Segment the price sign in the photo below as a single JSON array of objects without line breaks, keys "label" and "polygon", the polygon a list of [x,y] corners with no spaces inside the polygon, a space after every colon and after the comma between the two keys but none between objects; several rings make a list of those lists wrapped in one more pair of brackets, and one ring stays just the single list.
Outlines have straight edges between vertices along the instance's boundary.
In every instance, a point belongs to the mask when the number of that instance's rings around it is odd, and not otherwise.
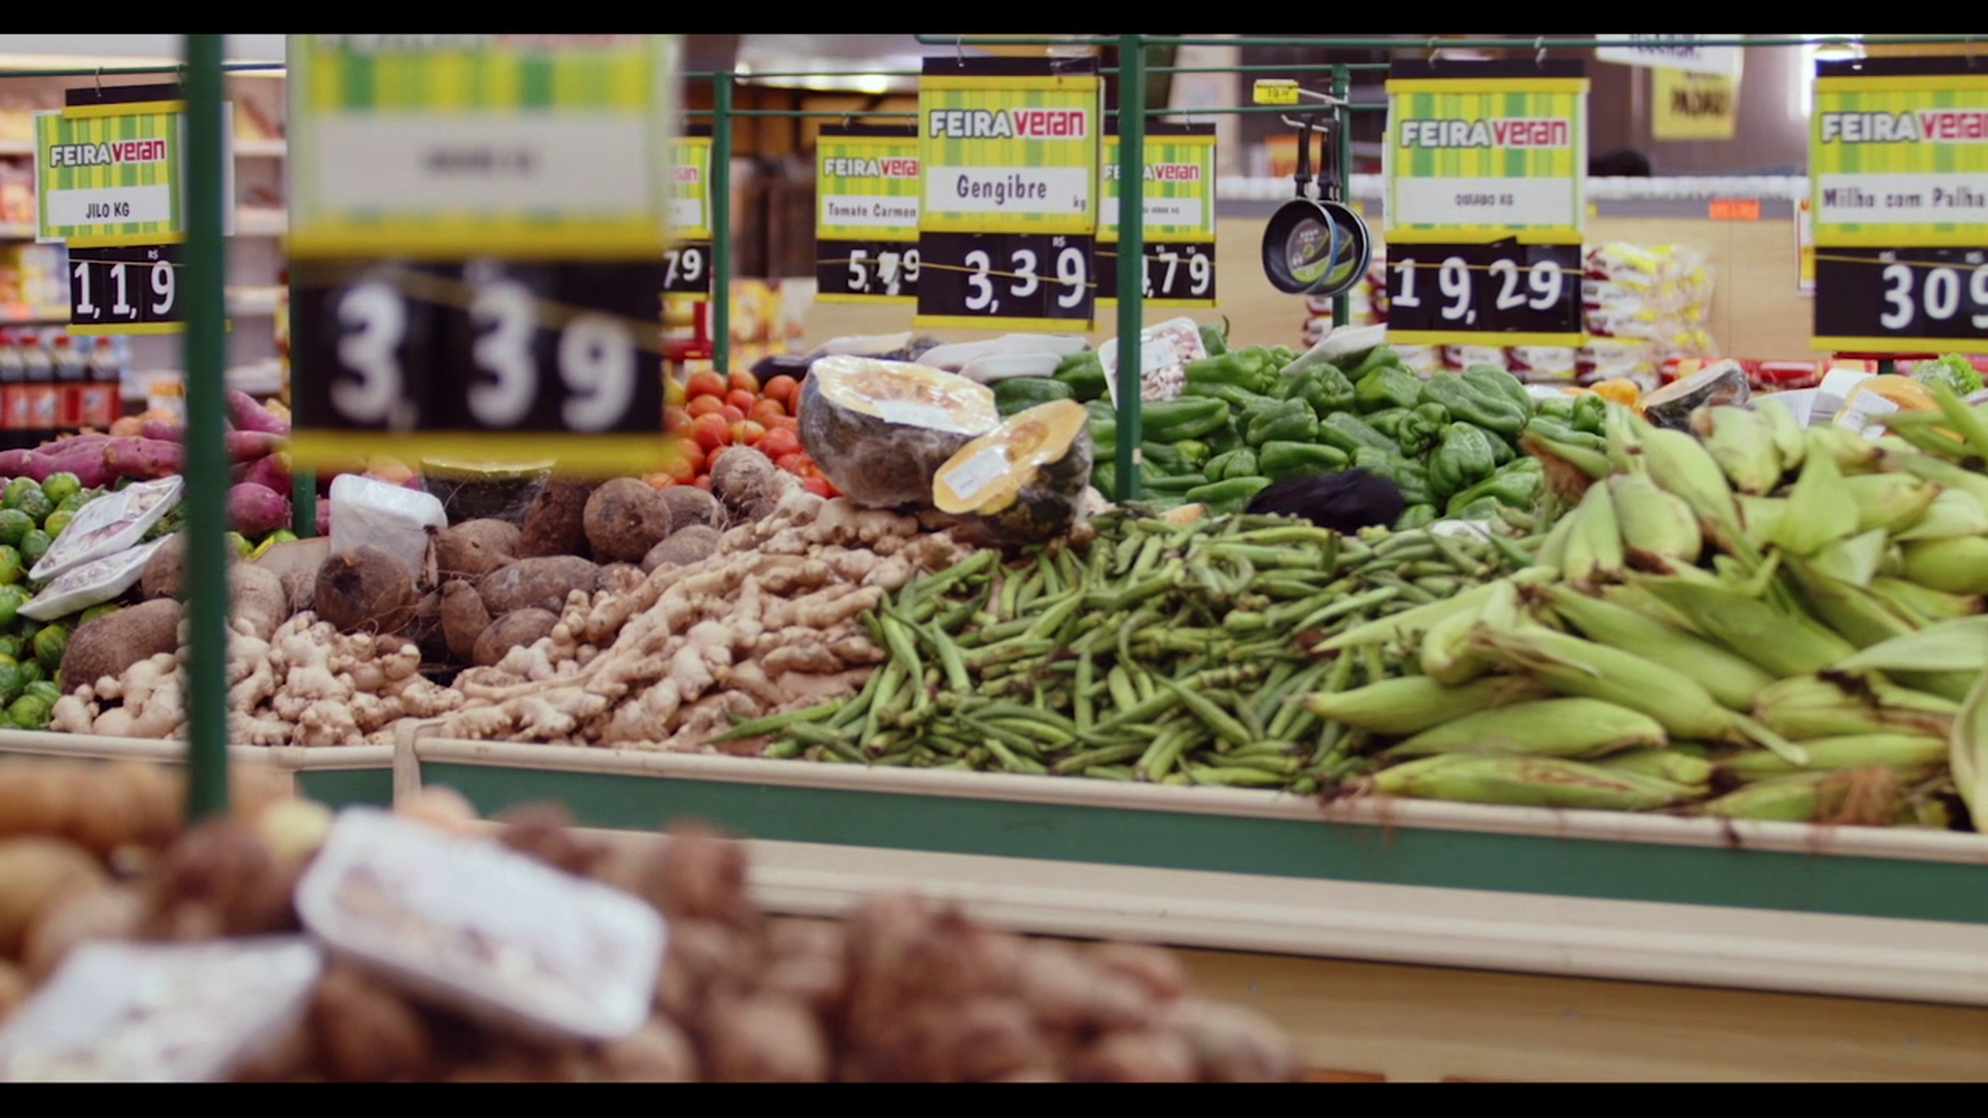
[{"label": "price sign", "polygon": [[960,58],[927,59],[920,82],[919,125],[922,197],[919,214],[917,326],[1089,330],[1095,317],[1100,87],[1094,59]]},{"label": "price sign", "polygon": [[[66,243],[70,250],[71,329],[76,334],[178,333],[184,329],[176,282],[177,246],[185,238],[185,206],[181,171],[185,152],[184,105],[178,85],[95,88],[68,90],[64,109],[35,116],[37,239],[45,243]],[[226,196],[232,196],[232,152],[224,147]],[[226,209],[223,233],[232,232],[233,209]]]},{"label": "price sign", "polygon": [[[675,108],[677,37],[640,35],[293,36],[289,50],[293,388],[303,422],[292,438],[293,455],[314,466],[346,468],[371,455],[524,461],[556,459],[562,469],[640,473],[662,459],[661,300],[663,291],[710,283],[701,172],[694,142],[679,141]],[[672,221],[689,237],[672,241]]]},{"label": "price sign", "polygon": [[1458,244],[1414,243],[1395,248],[1387,262],[1388,336],[1408,344],[1429,344],[1416,339],[1462,333],[1504,335],[1504,344],[1536,346],[1566,345],[1565,338],[1582,330],[1582,251],[1579,245],[1542,245],[1508,241],[1494,244]]},{"label": "price sign", "polygon": [[1818,63],[1811,137],[1812,212],[1815,298],[1814,345],[1819,349],[1881,353],[1964,348],[1988,338],[1988,269],[1984,269],[1984,228],[1988,228],[1988,78],[1964,58],[1908,57]]},{"label": "price sign", "polygon": [[[1397,62],[1387,83],[1390,108],[1385,160],[1390,339],[1415,346],[1448,344],[1578,346],[1585,343],[1579,295],[1581,245],[1587,213],[1585,197],[1587,81],[1580,62],[1548,60],[1542,63]],[[1396,311],[1402,294],[1410,299],[1406,313]],[[1413,266],[1403,271],[1397,264],[1412,257]]]},{"label": "price sign", "polygon": [[178,297],[179,250],[173,245],[120,247],[72,247],[69,252],[70,320],[72,332],[79,334],[144,333],[169,333],[182,331],[184,321]]},{"label": "price sign", "polygon": [[669,184],[669,222],[673,237],[673,247],[664,253],[667,270],[664,291],[697,302],[708,301],[712,288],[711,267],[712,237],[709,197],[709,178],[712,149],[708,126],[692,126],[674,142]]},{"label": "price sign", "polygon": [[918,242],[918,219],[922,184],[919,136],[915,126],[824,126],[817,142],[816,299],[826,302],[915,304],[922,270]]},{"label": "price sign", "polygon": [[[1144,220],[1142,242],[1144,266],[1143,299],[1154,306],[1203,307],[1216,305],[1215,268],[1215,126],[1156,122],[1147,124],[1142,192]],[[1116,126],[1108,125],[1101,165],[1103,188],[1097,268],[1098,301],[1116,304],[1120,152]]]}]

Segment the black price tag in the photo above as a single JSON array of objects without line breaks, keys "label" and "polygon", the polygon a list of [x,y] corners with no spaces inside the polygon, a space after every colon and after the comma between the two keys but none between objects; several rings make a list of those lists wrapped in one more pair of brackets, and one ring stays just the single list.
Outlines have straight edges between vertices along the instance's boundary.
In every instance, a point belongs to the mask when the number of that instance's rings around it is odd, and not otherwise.
[{"label": "black price tag", "polygon": [[[1146,303],[1165,306],[1212,306],[1216,304],[1215,249],[1214,244],[1194,242],[1143,242],[1142,249],[1144,269],[1143,298]],[[1118,293],[1118,244],[1099,245],[1097,256],[1097,299],[1104,302],[1116,302]]]},{"label": "black price tag", "polygon": [[1843,350],[1877,352],[1967,348],[1960,344],[1988,340],[1988,249],[1977,247],[1875,248],[1817,247],[1815,267],[1814,335],[1818,346]]},{"label": "black price tag", "polygon": [[709,297],[712,289],[712,248],[710,242],[683,242],[671,245],[663,254],[663,277],[661,290],[667,294]]},{"label": "black price tag", "polygon": [[179,256],[178,245],[70,248],[69,257],[70,322],[76,333],[172,333],[184,320],[178,285]]},{"label": "black price tag", "polygon": [[847,240],[818,240],[816,244],[817,298],[834,301],[865,301],[910,302],[916,299],[922,273],[920,249],[916,242]]},{"label": "black price tag", "polygon": [[1509,241],[1485,244],[1398,243],[1389,246],[1387,266],[1388,329],[1391,341],[1422,345],[1477,341],[1508,345],[1578,345],[1584,343],[1582,247],[1574,244],[1525,244]]},{"label": "black price tag", "polygon": [[450,448],[500,449],[523,456],[602,459],[623,435],[622,446],[656,446],[664,412],[659,351],[663,263],[521,263],[479,260],[447,262],[294,262],[292,346],[294,388],[313,435],[299,432],[300,458],[362,452],[363,433],[400,436],[421,431],[417,449],[446,455]]},{"label": "black price tag", "polygon": [[1094,239],[1090,235],[926,233],[919,238],[920,276],[916,316],[920,325],[962,328],[1009,327],[1028,328],[1089,327],[1093,322],[1097,278]]}]

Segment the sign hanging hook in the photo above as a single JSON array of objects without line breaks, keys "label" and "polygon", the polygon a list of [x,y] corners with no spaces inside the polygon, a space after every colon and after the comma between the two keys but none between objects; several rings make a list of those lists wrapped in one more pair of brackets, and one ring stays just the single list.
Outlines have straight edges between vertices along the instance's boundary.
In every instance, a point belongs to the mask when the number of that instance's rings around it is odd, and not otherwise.
[{"label": "sign hanging hook", "polygon": [[1431,36],[1427,43],[1428,56],[1427,62],[1432,66],[1438,59],[1439,51],[1438,44],[1440,40],[1438,36]]},{"label": "sign hanging hook", "polygon": [[102,90],[101,77],[103,72],[103,68],[101,64],[96,68],[95,81],[96,92],[101,100]]},{"label": "sign hanging hook", "polygon": [[963,36],[957,36],[955,42],[957,63],[962,68],[964,68]]},{"label": "sign hanging hook", "polygon": [[1543,70],[1543,66],[1547,53],[1547,49],[1544,43],[1544,37],[1541,36],[1536,39],[1535,45],[1537,49],[1536,62],[1536,67]]}]

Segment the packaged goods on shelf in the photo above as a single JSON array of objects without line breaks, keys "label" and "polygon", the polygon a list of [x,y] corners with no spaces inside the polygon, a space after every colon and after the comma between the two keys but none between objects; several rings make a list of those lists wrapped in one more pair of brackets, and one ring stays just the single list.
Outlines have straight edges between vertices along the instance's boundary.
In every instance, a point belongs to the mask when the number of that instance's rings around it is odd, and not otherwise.
[{"label": "packaged goods on shelf", "polygon": [[1648,391],[1662,383],[1662,368],[1667,360],[1709,356],[1714,348],[1707,328],[1712,279],[1711,267],[1699,250],[1677,245],[1639,246],[1620,241],[1591,246],[1586,253],[1583,292],[1585,325],[1591,341],[1579,356],[1577,377],[1582,384],[1617,378],[1633,379]]}]

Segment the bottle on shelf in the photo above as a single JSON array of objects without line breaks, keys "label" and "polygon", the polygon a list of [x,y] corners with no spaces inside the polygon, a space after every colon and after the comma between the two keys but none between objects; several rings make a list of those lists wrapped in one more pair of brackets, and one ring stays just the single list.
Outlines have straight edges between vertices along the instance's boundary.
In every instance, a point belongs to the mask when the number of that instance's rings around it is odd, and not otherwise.
[{"label": "bottle on shelf", "polygon": [[14,331],[0,331],[0,449],[18,449],[25,446],[26,399],[25,394],[25,366],[18,340]]},{"label": "bottle on shelf", "polygon": [[83,411],[87,370],[87,357],[75,347],[72,337],[65,332],[55,336],[52,356],[56,377],[56,429],[63,434],[72,433],[84,424]]},{"label": "bottle on shelf", "polygon": [[83,406],[82,424],[106,432],[122,413],[122,362],[111,337],[98,336],[89,355]]},{"label": "bottle on shelf", "polygon": [[24,335],[21,347],[25,368],[24,383],[26,402],[25,428],[22,433],[25,447],[38,447],[56,436],[58,391],[53,357],[45,336],[30,332]]}]

